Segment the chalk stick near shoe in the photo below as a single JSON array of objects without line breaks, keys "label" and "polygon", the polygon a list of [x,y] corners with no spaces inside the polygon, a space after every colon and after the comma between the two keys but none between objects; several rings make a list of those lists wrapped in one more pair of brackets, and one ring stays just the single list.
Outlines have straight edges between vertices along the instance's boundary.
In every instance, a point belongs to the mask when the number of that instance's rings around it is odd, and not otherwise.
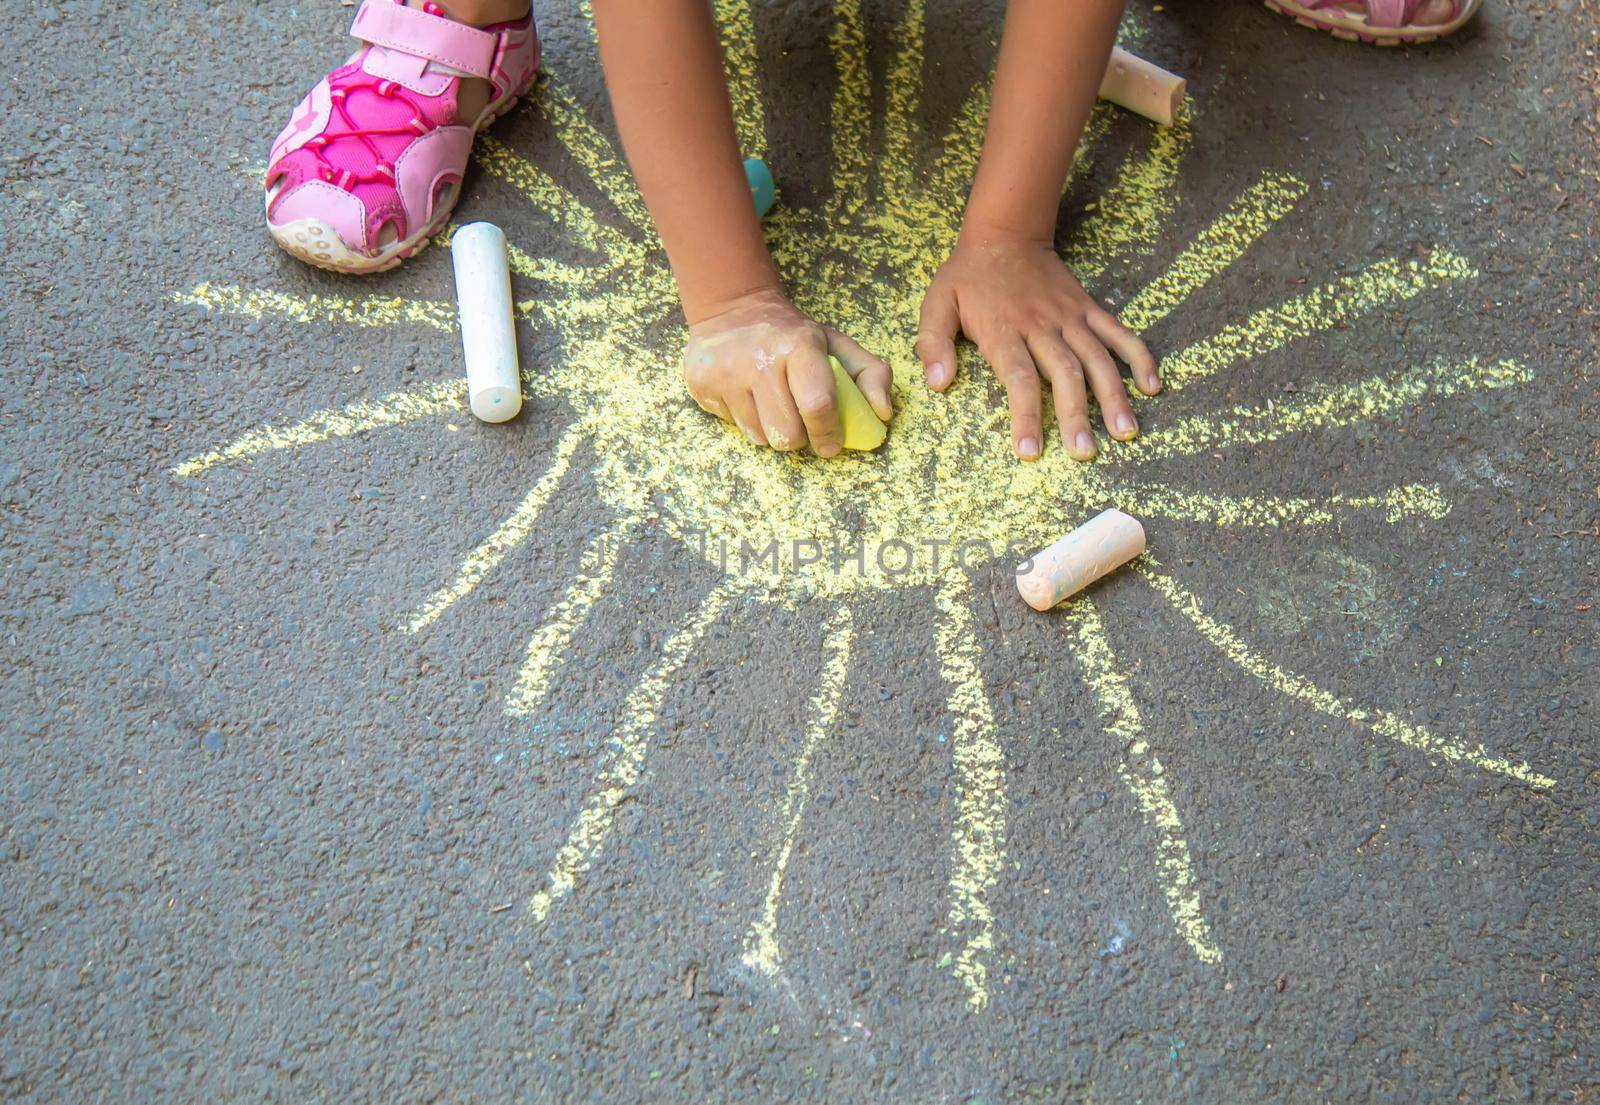
[{"label": "chalk stick near shoe", "polygon": [[1186,92],[1186,80],[1119,48],[1114,48],[1109,64],[1098,93],[1099,97],[1165,126],[1171,126]]},{"label": "chalk stick near shoe", "polygon": [[491,423],[507,422],[519,413],[522,396],[515,337],[505,235],[496,225],[479,221],[460,228],[450,240],[467,377],[469,406],[476,418]]},{"label": "chalk stick near shoe", "polygon": [[1116,509],[1107,509],[1070,533],[1032,556],[1028,572],[1018,572],[1016,583],[1021,597],[1036,610],[1044,612],[1145,551],[1146,541],[1142,525],[1131,516]]}]

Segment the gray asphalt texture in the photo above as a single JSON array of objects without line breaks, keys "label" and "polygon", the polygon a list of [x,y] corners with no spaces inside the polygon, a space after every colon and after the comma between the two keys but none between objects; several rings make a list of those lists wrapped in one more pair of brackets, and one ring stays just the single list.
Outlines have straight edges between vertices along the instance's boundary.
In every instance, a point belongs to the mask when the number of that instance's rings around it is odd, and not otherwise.
[{"label": "gray asphalt texture", "polygon": [[[1012,777],[990,1007],[974,1015],[940,957],[955,784],[928,592],[863,598],[838,732],[819,759],[784,898],[785,976],[773,983],[740,967],[741,940],[765,891],[774,811],[801,734],[822,640],[816,611],[740,605],[712,629],[667,693],[643,778],[582,890],[540,927],[524,913],[591,782],[624,699],[716,573],[650,526],[622,554],[641,582],[599,603],[533,726],[501,714],[530,633],[605,522],[581,452],[530,543],[426,635],[396,628],[545,468],[563,413],[546,401],[505,429],[427,422],[175,479],[170,466],[262,423],[384,394],[457,364],[456,337],[426,329],[366,330],[206,313],[171,297],[208,278],[298,293],[452,296],[445,250],[365,283],[310,271],[277,251],[261,226],[253,169],[304,87],[341,55],[350,10],[335,4],[21,2],[7,13],[11,51],[0,147],[0,328],[5,376],[0,431],[0,1098],[13,1102],[347,1101],[1582,1101],[1600,1091],[1600,750],[1595,743],[1600,511],[1596,336],[1594,10],[1567,0],[1493,1],[1473,28],[1435,47],[1390,52],[1339,43],[1248,4],[1171,3],[1148,19],[1146,54],[1186,74],[1204,110],[1170,238],[1143,267],[1107,277],[1113,296],[1137,287],[1263,167],[1297,173],[1313,195],[1198,305],[1167,317],[1150,336],[1165,351],[1329,276],[1439,243],[1474,260],[1483,274],[1242,367],[1214,394],[1228,404],[1440,357],[1517,357],[1536,373],[1532,384],[1421,404],[1372,425],[1184,462],[1198,486],[1277,492],[1437,481],[1456,507],[1447,518],[1260,533],[1169,521],[1151,528],[1168,567],[1268,656],[1339,694],[1529,762],[1557,779],[1547,794],[1426,756],[1316,713],[1239,671],[1131,576],[1095,593],[1174,791],[1222,963],[1200,964],[1175,932],[1151,864],[1156,840],[1127,789],[1060,620],[1023,610],[1003,567],[974,576],[982,673]],[[939,128],[991,60],[1000,17],[993,5],[932,5],[929,126]],[[790,197],[823,188],[827,82],[773,102],[774,167]],[[757,9],[763,56],[826,56],[826,4]],[[593,50],[573,11],[541,11],[549,57],[581,75]],[[474,175],[461,214],[514,225],[520,208],[501,183]],[[549,140],[518,111],[495,134],[541,162]],[[1114,157],[1072,190],[1062,224],[1106,182]],[[597,71],[576,82],[597,124],[609,129]],[[898,6],[867,4],[868,37],[882,43]],[[552,340],[523,328],[524,356],[549,356]]]}]

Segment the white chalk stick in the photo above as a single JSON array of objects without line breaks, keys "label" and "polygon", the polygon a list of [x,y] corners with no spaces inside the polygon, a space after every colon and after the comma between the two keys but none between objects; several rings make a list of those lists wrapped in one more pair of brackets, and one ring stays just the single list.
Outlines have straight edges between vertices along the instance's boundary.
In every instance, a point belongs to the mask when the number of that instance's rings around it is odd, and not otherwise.
[{"label": "white chalk stick", "polygon": [[1171,126],[1185,94],[1186,80],[1119,48],[1114,48],[1098,94],[1101,99],[1105,99],[1162,125]]},{"label": "white chalk stick", "polygon": [[478,419],[492,424],[515,418],[521,407],[521,386],[515,338],[505,236],[499,228],[484,221],[461,227],[450,241],[456,283],[459,313],[467,376],[470,409]]},{"label": "white chalk stick", "polygon": [[1017,574],[1017,587],[1024,600],[1037,611],[1045,611],[1145,551],[1146,543],[1142,526],[1136,519],[1116,509],[1107,509],[1070,533],[1032,556],[1029,570]]}]

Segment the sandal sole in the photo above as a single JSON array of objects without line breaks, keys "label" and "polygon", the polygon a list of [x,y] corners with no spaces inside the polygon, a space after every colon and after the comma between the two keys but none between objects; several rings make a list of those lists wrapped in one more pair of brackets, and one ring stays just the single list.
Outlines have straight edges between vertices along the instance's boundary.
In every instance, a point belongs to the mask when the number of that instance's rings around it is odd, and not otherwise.
[{"label": "sandal sole", "polygon": [[1288,6],[1275,0],[1263,0],[1264,7],[1292,19],[1301,26],[1328,33],[1341,40],[1387,47],[1403,45],[1419,45],[1433,42],[1459,29],[1475,16],[1479,4],[1469,1],[1466,11],[1455,20],[1423,32],[1409,32],[1399,28],[1382,28],[1357,30],[1346,24],[1322,19],[1301,9]]}]

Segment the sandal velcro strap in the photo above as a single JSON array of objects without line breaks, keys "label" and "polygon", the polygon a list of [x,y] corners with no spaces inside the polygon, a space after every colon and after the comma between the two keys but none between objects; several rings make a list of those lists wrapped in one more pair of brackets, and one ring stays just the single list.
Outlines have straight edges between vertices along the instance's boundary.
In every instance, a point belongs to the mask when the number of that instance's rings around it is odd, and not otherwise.
[{"label": "sandal velcro strap", "polygon": [[372,44],[430,60],[475,77],[490,79],[498,43],[498,36],[389,0],[363,0],[350,29],[351,36]]}]

